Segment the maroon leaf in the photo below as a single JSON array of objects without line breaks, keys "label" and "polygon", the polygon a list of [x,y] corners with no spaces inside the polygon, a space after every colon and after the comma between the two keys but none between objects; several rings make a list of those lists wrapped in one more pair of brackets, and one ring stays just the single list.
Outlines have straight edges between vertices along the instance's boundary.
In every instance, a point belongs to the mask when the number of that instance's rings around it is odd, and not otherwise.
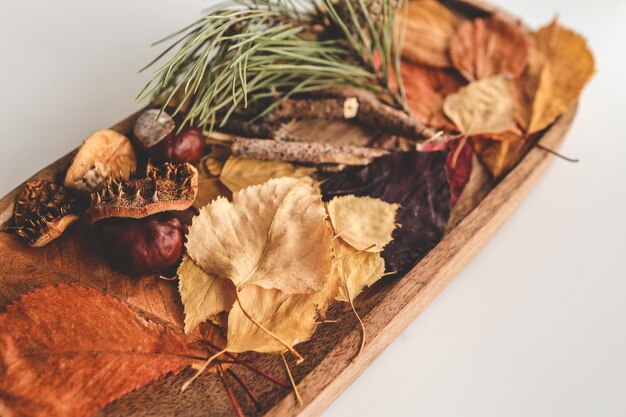
[{"label": "maroon leaf", "polygon": [[366,167],[350,167],[328,179],[322,186],[323,200],[328,200],[336,196],[352,194],[359,196],[365,195],[379,198],[390,203],[397,203],[401,205],[396,218],[401,226],[394,231],[392,242],[386,246],[382,254],[385,260],[387,270],[402,273],[409,269],[441,240],[450,214],[450,189],[445,168],[447,152],[433,152],[425,153],[413,151],[412,152],[396,153],[377,159]]}]

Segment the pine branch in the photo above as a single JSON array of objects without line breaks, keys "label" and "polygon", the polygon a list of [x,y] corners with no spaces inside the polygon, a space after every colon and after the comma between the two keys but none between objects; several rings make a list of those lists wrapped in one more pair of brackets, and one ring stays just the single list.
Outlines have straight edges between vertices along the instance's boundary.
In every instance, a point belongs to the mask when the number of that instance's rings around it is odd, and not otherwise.
[{"label": "pine branch", "polygon": [[[226,3],[195,23],[165,39],[173,43],[166,52],[178,47],[176,54],[154,73],[154,78],[139,95],[139,99],[163,97],[163,108],[174,105],[176,114],[184,103],[189,103],[184,121],[210,130],[215,126],[225,126],[233,114],[253,106],[261,108],[253,122],[263,118],[284,100],[296,95],[343,87],[354,87],[371,92],[380,100],[400,109],[404,108],[403,90],[400,78],[396,76],[397,87],[391,85],[392,73],[398,71],[399,51],[394,30],[396,9],[391,0],[377,0],[381,10],[374,16],[363,0],[322,0],[319,5],[316,0],[249,0],[242,2]],[[163,53],[151,65],[163,58]]]}]

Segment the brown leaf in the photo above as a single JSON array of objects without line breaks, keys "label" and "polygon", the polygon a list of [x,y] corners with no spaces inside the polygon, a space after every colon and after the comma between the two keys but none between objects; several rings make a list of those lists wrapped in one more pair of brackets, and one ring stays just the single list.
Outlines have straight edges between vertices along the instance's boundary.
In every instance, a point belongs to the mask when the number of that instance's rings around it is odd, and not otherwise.
[{"label": "brown leaf", "polygon": [[464,135],[495,134],[515,129],[515,106],[509,78],[504,75],[497,75],[483,80],[474,81],[457,92],[446,97],[443,108],[445,113],[455,124]]},{"label": "brown leaf", "polygon": [[221,171],[220,178],[223,184],[233,192],[238,191],[251,185],[261,184],[273,178],[289,177],[298,178],[304,177],[310,175],[315,172],[315,168],[297,166],[288,162],[275,160],[271,161],[264,161],[240,157],[231,156],[225,163]]},{"label": "brown leaf", "polygon": [[532,45],[528,75],[528,88],[535,93],[532,103],[532,112],[527,133],[534,133],[542,130],[552,123],[558,117],[574,106],[583,88],[595,72],[595,64],[593,56],[584,39],[579,35],[561,26],[555,21],[537,31],[532,38]]},{"label": "brown leaf", "polygon": [[521,135],[511,132],[507,132],[499,135],[484,135],[473,137],[472,142],[475,150],[481,161],[488,169],[494,177],[499,177],[514,165],[520,158],[526,142]]},{"label": "brown leaf", "polygon": [[434,0],[411,0],[408,5],[408,13],[402,53],[403,58],[418,63],[438,67],[450,67],[450,62],[448,55],[448,43],[454,33],[459,22],[456,16],[438,1]]},{"label": "brown leaf", "polygon": [[446,96],[457,91],[465,82],[456,71],[448,69],[441,69],[426,67],[403,60],[401,64],[401,74],[405,88],[408,105],[413,115],[425,124],[437,129],[450,130],[454,130],[455,126],[450,119],[446,117],[443,111],[443,103]]},{"label": "brown leaf", "polygon": [[120,396],[170,372],[177,373],[191,362],[188,348],[183,339],[164,327],[144,320],[115,298],[81,285],[67,286],[62,285],[34,291],[9,306],[0,318],[0,409],[10,416],[75,417],[89,415]]},{"label": "brown leaf", "polygon": [[204,207],[194,219],[188,235],[187,250],[189,255],[204,272],[211,276],[232,281],[236,288],[252,285],[294,294],[321,290],[327,280],[331,259],[330,248],[331,232],[324,219],[326,215],[319,192],[308,178],[298,179],[284,177],[271,180],[263,184],[246,188],[233,194],[233,203],[221,197]]},{"label": "brown leaf", "polygon": [[521,28],[521,23],[512,24],[495,15],[487,19],[477,19],[464,22],[458,27],[457,31],[450,41],[450,58],[454,67],[468,80],[472,81],[486,78],[500,74],[509,74],[515,78],[521,76],[528,64],[528,40]]}]

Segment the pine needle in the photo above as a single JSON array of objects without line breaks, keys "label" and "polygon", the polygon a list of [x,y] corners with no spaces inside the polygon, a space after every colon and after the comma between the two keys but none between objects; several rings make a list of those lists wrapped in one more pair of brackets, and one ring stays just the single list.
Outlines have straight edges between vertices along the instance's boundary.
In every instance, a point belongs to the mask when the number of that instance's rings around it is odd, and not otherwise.
[{"label": "pine needle", "polygon": [[[380,99],[405,110],[404,91],[399,73],[399,43],[395,28],[396,9],[403,3],[393,0],[376,0],[376,8],[363,0],[246,0],[226,2],[213,8],[206,16],[159,42],[172,42],[148,67],[152,67],[177,48],[177,52],[166,62],[155,70],[153,78],[138,95],[137,100],[161,98],[164,108],[172,106],[175,114],[181,111],[183,103],[190,101],[182,126],[188,124],[211,130],[217,125],[224,126],[233,115],[263,117],[283,100],[294,95],[310,93],[331,88],[355,87],[374,92]],[[393,87],[391,81],[395,77],[396,83]]]}]

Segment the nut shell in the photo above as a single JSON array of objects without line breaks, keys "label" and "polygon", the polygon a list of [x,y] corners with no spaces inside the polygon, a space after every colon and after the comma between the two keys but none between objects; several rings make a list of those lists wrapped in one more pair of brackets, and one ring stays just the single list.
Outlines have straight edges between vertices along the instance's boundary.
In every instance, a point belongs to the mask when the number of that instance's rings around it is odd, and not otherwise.
[{"label": "nut shell", "polygon": [[99,189],[107,179],[123,180],[129,178],[136,166],[136,156],[130,140],[125,136],[115,131],[107,129],[94,132],[84,143],[75,156],[66,174],[64,182],[65,187],[85,192],[89,192]]}]

